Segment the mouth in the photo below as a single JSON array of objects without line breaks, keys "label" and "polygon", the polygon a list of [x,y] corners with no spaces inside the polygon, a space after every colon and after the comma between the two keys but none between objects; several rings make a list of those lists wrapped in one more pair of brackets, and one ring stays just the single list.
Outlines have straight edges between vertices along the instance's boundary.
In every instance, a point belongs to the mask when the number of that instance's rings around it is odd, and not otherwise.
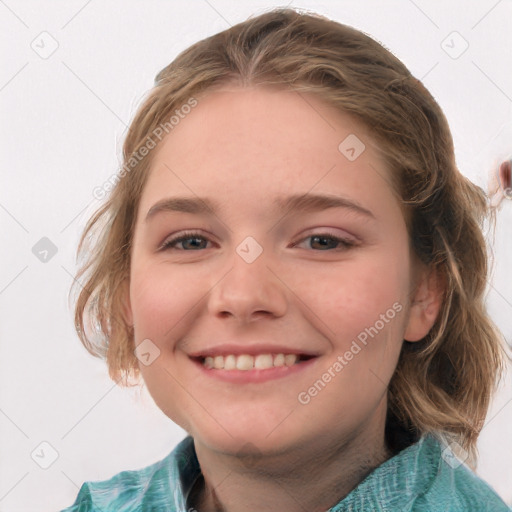
[{"label": "mouth", "polygon": [[233,354],[200,356],[190,357],[195,361],[206,369],[213,370],[235,371],[268,370],[274,368],[288,368],[302,364],[318,356],[305,354],[265,353],[256,355],[246,354]]},{"label": "mouth", "polygon": [[188,358],[206,379],[212,378],[217,381],[222,381],[232,384],[249,384],[263,383],[287,377],[296,379],[301,374],[313,368],[322,357],[322,353],[303,348],[272,344],[256,343],[247,341],[243,344],[239,343],[229,342],[187,353]]}]

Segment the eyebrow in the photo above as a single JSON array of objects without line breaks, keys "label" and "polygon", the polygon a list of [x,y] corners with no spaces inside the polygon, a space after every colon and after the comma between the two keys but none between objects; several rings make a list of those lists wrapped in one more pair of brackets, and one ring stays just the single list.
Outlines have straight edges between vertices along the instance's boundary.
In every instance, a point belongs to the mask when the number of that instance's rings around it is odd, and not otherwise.
[{"label": "eyebrow", "polygon": [[[358,214],[369,218],[376,219],[375,215],[369,210],[365,208],[358,203],[345,197],[332,195],[307,194],[276,198],[273,203],[274,207],[282,211],[297,213],[311,213],[331,208],[344,208]],[[179,212],[195,214],[214,214],[221,209],[217,202],[209,198],[187,197],[171,197],[159,201],[150,208],[146,216],[145,222],[147,222],[161,212]]]}]

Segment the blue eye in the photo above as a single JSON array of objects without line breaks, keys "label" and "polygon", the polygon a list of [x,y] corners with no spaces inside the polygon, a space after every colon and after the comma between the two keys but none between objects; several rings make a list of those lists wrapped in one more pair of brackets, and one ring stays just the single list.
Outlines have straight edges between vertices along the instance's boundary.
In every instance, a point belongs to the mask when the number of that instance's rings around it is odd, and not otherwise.
[{"label": "blue eye", "polygon": [[[195,232],[185,232],[178,237],[172,238],[164,242],[161,247],[161,250],[174,249],[177,244],[193,240],[195,242],[191,246],[193,250],[202,249],[206,247],[199,247],[197,243],[199,241],[208,241],[206,238]],[[186,250],[185,248],[180,250]]]},{"label": "blue eye", "polygon": [[[208,243],[208,239],[196,232],[185,232],[179,236],[166,240],[160,248],[161,251],[172,249],[188,252],[205,249],[205,243]],[[320,233],[308,236],[301,240],[302,242],[311,238],[312,242],[310,248],[314,248],[313,244],[317,245],[316,249],[323,251],[335,249],[342,250],[347,250],[357,245],[356,241],[349,239],[341,238],[328,233]],[[179,244],[182,244],[182,248],[178,249],[175,247]],[[190,244],[187,242],[193,242]],[[188,250],[186,247],[188,244]]]},{"label": "blue eye", "polygon": [[335,247],[341,245],[341,249],[348,249],[356,245],[355,241],[338,237],[327,233],[317,234],[311,235],[302,240],[311,239],[311,248],[313,248],[313,244],[317,244],[317,249],[323,250],[336,249],[340,249],[340,247]]}]

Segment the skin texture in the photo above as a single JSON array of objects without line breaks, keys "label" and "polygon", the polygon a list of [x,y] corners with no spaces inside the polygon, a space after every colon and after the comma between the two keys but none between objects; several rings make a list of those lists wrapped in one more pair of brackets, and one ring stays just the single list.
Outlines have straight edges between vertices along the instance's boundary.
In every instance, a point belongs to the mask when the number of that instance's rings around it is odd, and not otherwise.
[{"label": "skin texture", "polygon": [[[403,340],[416,341],[427,335],[439,312],[440,293],[435,280],[414,262],[400,205],[389,184],[389,174],[363,126],[312,95],[265,87],[243,88],[226,86],[199,99],[199,103],[157,147],[150,175],[142,195],[134,233],[130,280],[125,303],[125,320],[134,327],[136,345],[149,338],[161,353],[150,365],[139,366],[151,396],[166,415],[192,435],[206,484],[193,503],[202,512],[215,510],[214,495],[225,511],[265,510],[324,511],[338,502],[375,467],[391,456],[384,439],[387,386],[394,372]],[[319,354],[308,368],[282,378],[259,383],[229,383],[207,376],[187,355],[227,342],[239,345],[277,344]],[[373,212],[374,220],[341,207],[305,214],[274,210],[274,197],[312,193],[347,197]],[[308,390],[349,348],[358,335],[385,315],[395,302],[403,307],[368,342],[307,405],[298,402],[298,394]],[[208,197],[220,202],[221,209],[213,214],[162,212],[145,221],[146,214],[157,201],[174,196]],[[337,147],[350,134],[355,134],[367,146],[360,156],[351,162]],[[235,250],[250,235],[264,250],[256,260],[248,264]],[[348,249],[328,238],[327,245],[312,236],[325,233],[358,242]],[[170,248],[158,250],[163,242],[188,230],[199,232]]]}]

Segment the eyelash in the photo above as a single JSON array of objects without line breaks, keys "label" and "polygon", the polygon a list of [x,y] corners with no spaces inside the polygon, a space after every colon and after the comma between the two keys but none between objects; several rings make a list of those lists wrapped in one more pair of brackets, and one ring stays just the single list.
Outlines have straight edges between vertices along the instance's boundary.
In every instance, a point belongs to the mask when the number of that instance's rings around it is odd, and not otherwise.
[{"label": "eyelash", "polygon": [[[209,241],[208,239],[197,232],[190,231],[182,234],[177,237],[167,240],[160,246],[159,250],[163,251],[171,249],[179,250],[173,247],[178,243],[186,240],[192,238],[200,239]],[[307,239],[316,237],[334,240],[342,245],[342,248],[337,250],[348,250],[356,246],[357,242],[348,239],[342,238],[326,232],[327,233],[316,233],[308,236],[300,240],[299,243]],[[195,252],[195,250],[188,251],[183,249],[180,250],[186,252]],[[320,250],[314,252],[325,252]]]}]

